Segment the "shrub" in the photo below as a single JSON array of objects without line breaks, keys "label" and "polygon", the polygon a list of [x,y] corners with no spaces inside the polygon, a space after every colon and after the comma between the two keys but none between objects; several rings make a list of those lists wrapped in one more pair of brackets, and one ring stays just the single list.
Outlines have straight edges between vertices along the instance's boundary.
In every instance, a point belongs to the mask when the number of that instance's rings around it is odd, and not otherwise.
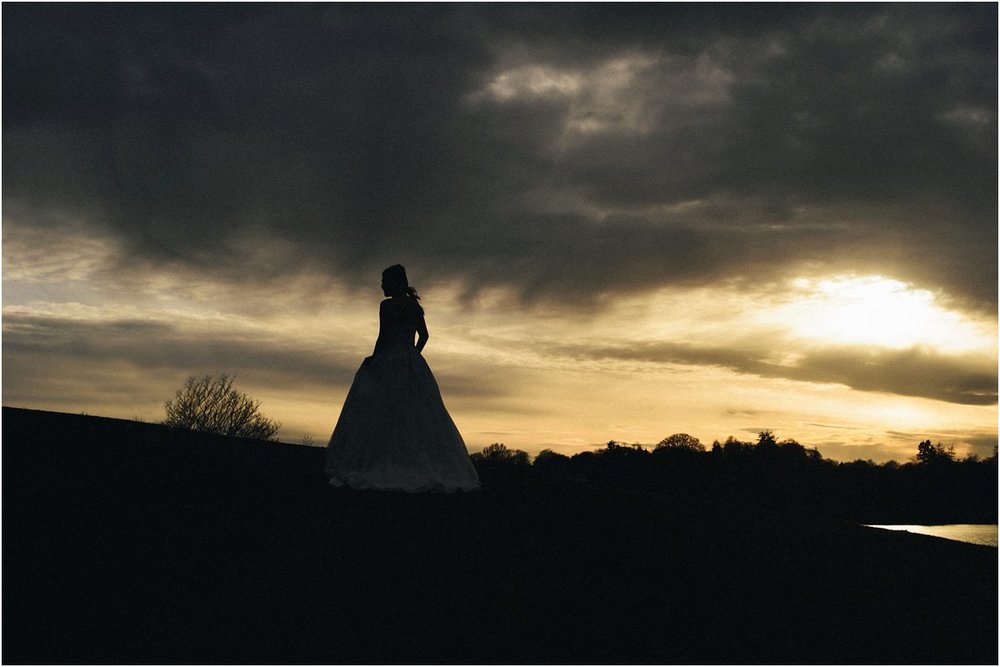
[{"label": "shrub", "polygon": [[657,443],[654,450],[671,449],[689,450],[695,452],[704,452],[705,448],[698,438],[684,433],[678,433],[667,437]]},{"label": "shrub", "polygon": [[282,426],[259,413],[259,402],[232,387],[234,378],[224,374],[189,377],[182,389],[178,391],[173,399],[166,402],[166,418],[163,423],[168,426],[185,428],[235,437],[265,440],[270,440]]},{"label": "shrub", "polygon": [[546,468],[550,467],[565,466],[570,461],[570,457],[556,452],[550,449],[544,449],[534,458],[533,467],[542,467]]},{"label": "shrub", "polygon": [[527,452],[520,450],[513,450],[509,449],[502,443],[493,443],[482,450],[481,452],[473,454],[470,457],[477,466],[482,464],[518,467],[526,467],[530,465],[530,458]]},{"label": "shrub", "polygon": [[946,448],[939,443],[934,446],[929,439],[919,443],[918,448],[918,452],[914,458],[915,462],[925,465],[939,465],[953,462],[955,458],[954,446]]}]

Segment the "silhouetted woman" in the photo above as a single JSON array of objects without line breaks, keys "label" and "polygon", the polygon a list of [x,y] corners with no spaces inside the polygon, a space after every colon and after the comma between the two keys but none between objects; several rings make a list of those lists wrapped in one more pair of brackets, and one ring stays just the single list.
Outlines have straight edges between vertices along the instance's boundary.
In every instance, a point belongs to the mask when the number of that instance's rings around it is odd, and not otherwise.
[{"label": "silhouetted woman", "polygon": [[423,310],[415,289],[409,286],[404,267],[396,264],[382,273],[382,289],[387,298],[380,303],[380,328],[373,355],[365,359],[357,372],[328,445],[325,469],[332,485],[363,489],[400,490],[409,492],[471,490],[479,488],[479,480],[461,436],[445,407],[437,384],[421,353],[428,339]]}]

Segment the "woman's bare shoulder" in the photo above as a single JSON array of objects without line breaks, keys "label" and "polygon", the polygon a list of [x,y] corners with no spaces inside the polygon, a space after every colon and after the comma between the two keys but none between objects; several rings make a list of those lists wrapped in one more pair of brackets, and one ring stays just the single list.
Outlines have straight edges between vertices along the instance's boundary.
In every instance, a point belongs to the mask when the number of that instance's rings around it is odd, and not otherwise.
[{"label": "woman's bare shoulder", "polygon": [[380,311],[386,311],[396,313],[402,316],[406,316],[414,314],[422,316],[424,311],[422,307],[415,299],[407,298],[387,298],[380,302]]}]

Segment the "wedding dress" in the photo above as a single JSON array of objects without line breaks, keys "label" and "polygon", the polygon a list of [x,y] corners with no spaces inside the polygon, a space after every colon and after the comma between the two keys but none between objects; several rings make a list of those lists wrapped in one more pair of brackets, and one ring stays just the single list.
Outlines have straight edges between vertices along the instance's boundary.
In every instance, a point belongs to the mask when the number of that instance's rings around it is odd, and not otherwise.
[{"label": "wedding dress", "polygon": [[409,492],[471,490],[479,488],[479,480],[461,435],[446,409],[437,384],[428,365],[413,343],[418,324],[422,325],[422,309],[410,296],[383,300],[380,310],[380,333],[373,355],[365,359],[356,374],[327,447],[325,470],[331,485],[360,489],[397,490]]}]

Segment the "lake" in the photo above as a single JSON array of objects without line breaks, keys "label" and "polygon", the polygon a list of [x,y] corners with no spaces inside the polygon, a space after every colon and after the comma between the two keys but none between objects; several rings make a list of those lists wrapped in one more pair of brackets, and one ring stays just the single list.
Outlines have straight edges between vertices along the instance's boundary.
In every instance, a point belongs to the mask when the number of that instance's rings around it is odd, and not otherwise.
[{"label": "lake", "polygon": [[953,540],[994,547],[998,547],[998,526],[994,524],[959,524],[937,525],[874,525],[866,524],[868,527],[909,532],[933,536]]}]

